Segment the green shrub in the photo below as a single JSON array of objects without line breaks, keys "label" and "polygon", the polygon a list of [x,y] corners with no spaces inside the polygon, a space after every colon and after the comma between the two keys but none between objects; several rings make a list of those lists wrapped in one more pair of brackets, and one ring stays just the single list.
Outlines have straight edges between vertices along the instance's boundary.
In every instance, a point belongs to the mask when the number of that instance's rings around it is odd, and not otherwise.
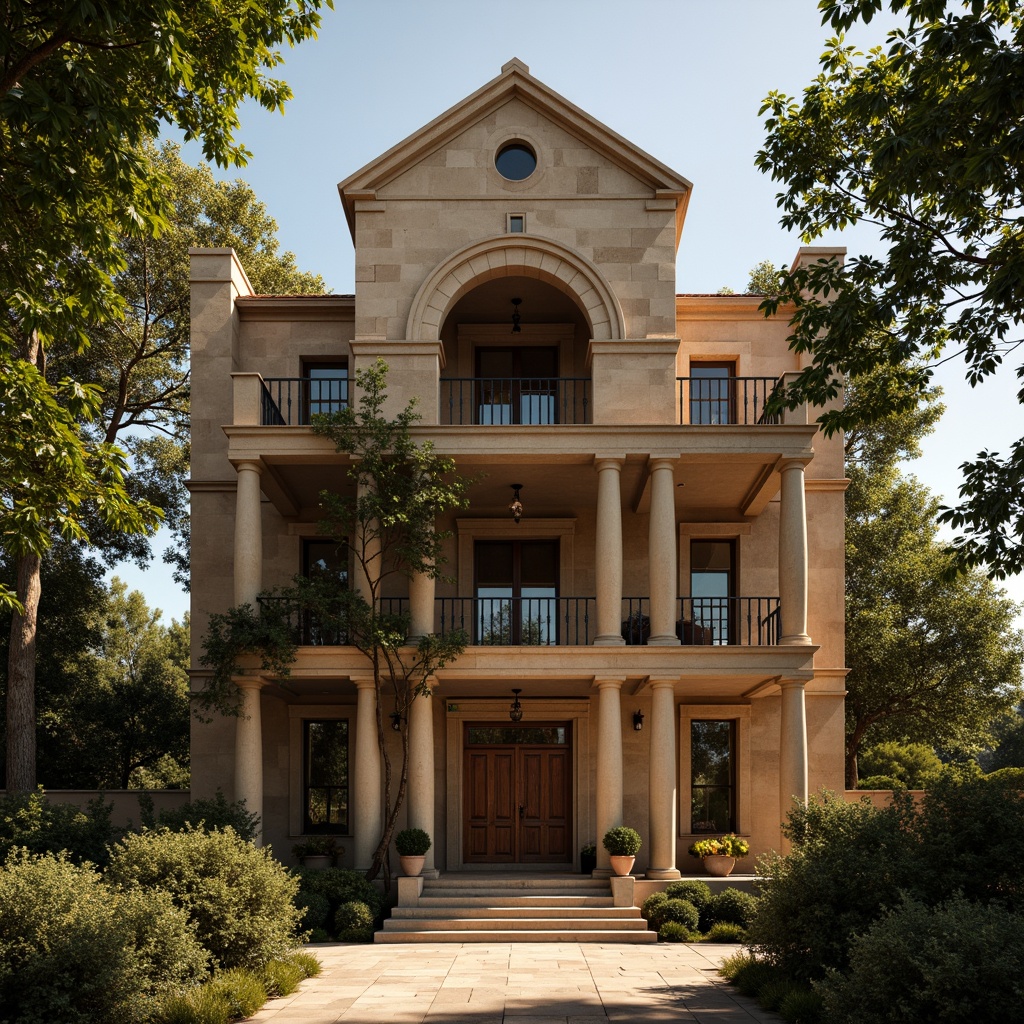
[{"label": "green shrub", "polygon": [[335,914],[334,925],[338,933],[353,929],[372,929],[374,922],[374,918],[371,908],[365,903],[361,901],[350,901],[340,905]]},{"label": "green shrub", "polygon": [[431,845],[431,838],[425,830],[417,828],[406,828],[397,833],[395,837],[395,845],[397,853],[401,856],[421,856],[427,853]]},{"label": "green shrub", "polygon": [[208,833],[188,827],[185,832],[158,831],[129,836],[114,848],[107,874],[112,883],[166,892],[195,925],[197,936],[220,968],[243,967],[256,968],[274,958],[286,954],[294,945],[299,913],[293,902],[299,884],[266,849],[261,849],[240,838],[231,828]]},{"label": "green shrub", "polygon": [[286,962],[293,963],[299,968],[302,973],[303,978],[309,978],[317,976],[321,973],[322,969],[321,963],[317,957],[309,953],[300,951],[296,951],[289,954],[286,959]]},{"label": "green shrub", "polygon": [[229,1017],[243,1019],[252,1016],[265,1004],[270,994],[261,977],[251,971],[241,968],[234,968],[216,974],[206,986],[210,994],[222,996],[228,1008]]},{"label": "green shrub", "polygon": [[732,887],[726,887],[714,896],[705,913],[710,924],[723,923],[736,924],[748,929],[757,915],[758,899],[751,894]]},{"label": "green shrub", "polygon": [[386,903],[383,894],[359,872],[338,868],[331,868],[320,870],[299,869],[293,869],[293,874],[300,878],[302,890],[318,893],[326,897],[335,911],[343,902],[358,901],[368,904],[373,914],[374,920],[380,920]]},{"label": "green shrub", "polygon": [[776,977],[765,982],[760,988],[757,994],[757,1000],[762,1009],[773,1011],[778,1010],[785,998],[802,989],[796,982],[784,977]]},{"label": "green shrub", "polygon": [[241,838],[252,841],[256,836],[260,821],[259,815],[246,809],[245,800],[229,802],[219,789],[214,798],[194,800],[179,807],[162,810],[154,821],[143,821],[147,826],[165,828],[174,831],[184,831],[189,826],[207,831],[231,827]]},{"label": "green shrub", "polygon": [[143,1018],[145,1005],[204,975],[208,958],[193,936],[185,915],[162,893],[125,892],[109,887],[90,865],[77,866],[62,857],[16,853],[9,857],[0,873],[0,1008],[4,1021],[129,1024]]},{"label": "green shrub", "polygon": [[326,925],[331,913],[330,901],[323,894],[299,888],[294,901],[296,906],[302,915],[299,922],[299,929],[304,931],[316,928],[322,928]]},{"label": "green shrub", "polygon": [[660,923],[677,922],[693,932],[699,927],[699,913],[692,903],[685,900],[675,899],[669,899],[659,910]]},{"label": "green shrub", "polygon": [[932,909],[910,899],[851,941],[849,968],[844,975],[832,974],[821,986],[826,1020],[837,1023],[879,1024],[893,1020],[895,1012],[901,1020],[959,1024],[1010,1019],[1012,1007],[1024,1004],[1024,977],[1020,971],[1024,958],[1024,916],[997,905],[980,905],[958,897]]},{"label": "green shrub", "polygon": [[1020,789],[1024,789],[1024,767],[1013,767],[1011,766],[998,769],[986,775],[985,779],[989,781],[1001,782],[1006,781],[1012,782],[1013,785]]},{"label": "green shrub", "polygon": [[313,928],[310,932],[306,941],[310,943],[325,943],[331,941],[331,935],[323,928]]},{"label": "green shrub", "polygon": [[691,879],[671,882],[665,889],[665,895],[671,899],[685,899],[695,906],[702,915],[712,899],[712,891],[708,884],[700,880]]},{"label": "green shrub", "polygon": [[69,860],[78,864],[89,862],[102,867],[108,859],[107,847],[117,841],[125,832],[111,823],[112,804],[106,804],[101,797],[94,798],[84,810],[68,804],[51,803],[40,788],[34,792],[0,797],[0,863],[5,860],[12,849],[24,847],[34,854],[66,852]]},{"label": "green shrub", "polygon": [[710,927],[705,936],[705,941],[712,943],[740,943],[746,941],[747,931],[742,925],[730,922],[717,922]]},{"label": "green shrub", "polygon": [[229,1002],[222,991],[212,989],[210,985],[202,985],[162,1000],[154,1016],[157,1024],[229,1024],[230,1016]]},{"label": "green shrub", "polygon": [[292,994],[306,975],[301,967],[290,959],[271,960],[260,969],[259,976],[269,996],[286,996]]},{"label": "green shrub", "polygon": [[778,1008],[779,1014],[791,1024],[824,1024],[822,995],[815,991],[801,986],[790,991],[782,1000]]},{"label": "green shrub", "polygon": [[[894,741],[884,741],[862,750],[858,756],[858,768],[866,776],[887,776],[898,781],[898,785],[914,789],[926,788],[942,771],[942,763],[931,747],[920,743],[902,743]],[[888,786],[875,788],[894,788]]]},{"label": "green shrub", "polygon": [[898,790],[906,788],[905,784],[895,777],[884,775],[873,775],[858,779],[857,788],[867,790]]},{"label": "green shrub", "polygon": [[778,970],[769,963],[748,952],[739,952],[724,960],[720,969],[721,975],[736,986],[742,995],[755,996],[764,985],[780,976]]},{"label": "green shrub", "polygon": [[687,942],[699,940],[700,935],[682,923],[675,921],[667,921],[661,925],[658,931],[658,935],[659,941],[668,942]]},{"label": "green shrub", "polygon": [[[662,920],[658,916],[660,909],[668,901],[669,897],[666,892],[657,891],[653,893],[644,900],[641,909],[641,916],[656,930]],[[653,924],[656,919],[658,924]]]},{"label": "green shrub", "polygon": [[637,831],[627,826],[618,826],[608,830],[603,837],[604,848],[613,856],[636,856],[642,844],[641,836]]}]

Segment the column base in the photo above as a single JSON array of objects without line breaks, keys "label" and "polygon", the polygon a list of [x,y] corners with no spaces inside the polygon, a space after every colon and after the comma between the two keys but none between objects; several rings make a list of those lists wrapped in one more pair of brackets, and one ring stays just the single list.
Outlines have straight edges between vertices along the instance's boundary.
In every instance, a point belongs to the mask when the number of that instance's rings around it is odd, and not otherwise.
[{"label": "column base", "polygon": [[667,868],[663,869],[653,868],[648,868],[645,873],[645,878],[653,880],[672,880],[681,878],[681,872],[675,868]]},{"label": "column base", "polygon": [[625,641],[620,634],[602,634],[595,637],[594,646],[625,646]]},{"label": "column base", "polygon": [[647,646],[681,646],[681,642],[678,637],[672,634],[666,635],[652,635],[647,641]]},{"label": "column base", "polygon": [[794,634],[796,635],[784,636],[779,640],[779,645],[801,645],[803,646],[812,645],[813,642],[810,636],[805,634]]}]

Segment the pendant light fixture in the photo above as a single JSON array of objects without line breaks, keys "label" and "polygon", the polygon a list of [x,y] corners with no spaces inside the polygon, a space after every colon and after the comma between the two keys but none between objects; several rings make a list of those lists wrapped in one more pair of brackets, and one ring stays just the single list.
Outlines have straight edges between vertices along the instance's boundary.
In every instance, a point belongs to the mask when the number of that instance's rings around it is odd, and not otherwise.
[{"label": "pendant light fixture", "polygon": [[511,705],[509,711],[509,716],[512,722],[520,722],[523,716],[523,709],[519,697],[521,690],[520,688],[513,688],[514,700]]},{"label": "pendant light fixture", "polygon": [[512,502],[508,505],[508,509],[511,514],[513,519],[517,525],[520,521],[524,511],[524,507],[520,497],[520,490],[523,484],[512,484],[511,486],[514,491],[514,497]]}]

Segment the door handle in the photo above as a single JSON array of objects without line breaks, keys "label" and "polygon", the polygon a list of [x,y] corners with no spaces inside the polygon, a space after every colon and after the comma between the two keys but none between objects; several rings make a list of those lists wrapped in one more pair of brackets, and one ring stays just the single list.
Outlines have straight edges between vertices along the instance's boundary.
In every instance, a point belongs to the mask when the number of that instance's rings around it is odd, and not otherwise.
[{"label": "door handle", "polygon": [[520,804],[518,807],[519,819],[522,821],[524,817],[524,805]]}]

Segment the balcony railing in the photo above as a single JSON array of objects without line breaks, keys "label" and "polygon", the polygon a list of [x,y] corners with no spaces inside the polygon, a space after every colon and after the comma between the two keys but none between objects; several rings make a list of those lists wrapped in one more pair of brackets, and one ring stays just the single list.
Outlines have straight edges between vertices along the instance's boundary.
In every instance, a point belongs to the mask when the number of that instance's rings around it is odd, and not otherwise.
[{"label": "balcony railing", "polygon": [[781,422],[781,415],[765,415],[765,405],[776,389],[782,385],[782,378],[768,377],[681,377],[677,379],[679,389],[679,409],[680,423],[696,425],[732,424],[737,425],[777,424]]},{"label": "balcony railing", "polygon": [[[778,644],[780,635],[780,599],[776,597],[682,597],[677,599],[676,635],[683,646],[717,646],[721,645],[766,646]],[[649,597],[630,597],[623,599],[622,635],[627,645],[646,645],[650,635]]]},{"label": "balcony railing", "polygon": [[441,378],[440,423],[447,425],[479,424],[488,425],[522,425],[581,424],[589,422],[590,404],[590,378]]},{"label": "balcony railing", "polygon": [[345,377],[301,377],[297,378],[264,378],[261,407],[261,425],[309,425],[314,415],[331,413],[347,407],[349,399],[349,380]]},{"label": "balcony railing", "polygon": [[456,629],[464,630],[470,639],[470,644],[480,646],[567,646],[588,645],[591,641],[591,625],[597,600],[592,597],[490,597],[484,598],[457,597],[436,599],[440,609],[440,635]]}]

